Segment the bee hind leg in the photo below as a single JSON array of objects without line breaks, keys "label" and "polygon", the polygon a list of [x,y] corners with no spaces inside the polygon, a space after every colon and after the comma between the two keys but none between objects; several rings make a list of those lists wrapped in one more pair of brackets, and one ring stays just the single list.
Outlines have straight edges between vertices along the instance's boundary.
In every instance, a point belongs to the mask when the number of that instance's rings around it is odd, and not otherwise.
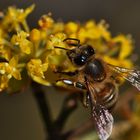
[{"label": "bee hind leg", "polygon": [[85,108],[89,107],[89,94],[86,92],[82,92],[80,95],[80,99],[84,107],[87,107]]}]

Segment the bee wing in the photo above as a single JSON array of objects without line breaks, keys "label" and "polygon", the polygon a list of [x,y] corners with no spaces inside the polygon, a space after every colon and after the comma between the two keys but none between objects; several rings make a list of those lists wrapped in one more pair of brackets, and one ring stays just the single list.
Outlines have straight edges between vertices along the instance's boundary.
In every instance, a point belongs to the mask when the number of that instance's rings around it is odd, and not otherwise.
[{"label": "bee wing", "polygon": [[112,132],[113,125],[114,119],[113,121],[113,117],[106,108],[100,105],[95,105],[97,106],[92,107],[92,115],[95,121],[96,126],[97,130],[100,140],[107,140],[110,136]]},{"label": "bee wing", "polygon": [[109,65],[111,68],[112,69],[116,72],[120,74],[120,76],[130,82],[131,84],[132,85],[138,89],[140,92],[140,71],[138,70],[133,70],[129,69],[116,66],[110,65],[109,63]]},{"label": "bee wing", "polygon": [[89,94],[89,100],[91,108],[91,113],[95,123],[97,130],[100,140],[107,140],[110,136],[112,132],[113,124],[114,120],[112,114],[110,114],[108,110],[103,106],[98,103],[98,99],[97,99],[95,91],[92,83],[90,83],[86,78],[86,83]]}]

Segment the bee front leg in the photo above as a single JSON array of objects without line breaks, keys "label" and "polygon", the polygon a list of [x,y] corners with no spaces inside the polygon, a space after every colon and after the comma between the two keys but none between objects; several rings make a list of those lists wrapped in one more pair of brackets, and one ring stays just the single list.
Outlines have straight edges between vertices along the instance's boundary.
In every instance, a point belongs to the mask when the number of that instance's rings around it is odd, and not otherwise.
[{"label": "bee front leg", "polygon": [[85,85],[82,83],[75,81],[74,81],[67,79],[60,79],[56,81],[58,82],[62,82],[67,85],[77,87],[75,88],[86,89]]},{"label": "bee front leg", "polygon": [[58,73],[70,76],[76,76],[74,75],[78,74],[78,70],[74,71],[73,72],[71,71],[67,72],[59,71],[55,71],[55,73]]}]

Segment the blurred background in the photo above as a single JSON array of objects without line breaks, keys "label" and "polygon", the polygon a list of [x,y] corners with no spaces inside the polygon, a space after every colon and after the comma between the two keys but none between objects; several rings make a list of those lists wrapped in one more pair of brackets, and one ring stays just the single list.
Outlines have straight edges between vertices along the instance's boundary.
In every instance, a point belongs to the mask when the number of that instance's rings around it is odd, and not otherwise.
[{"label": "blurred background", "polygon": [[[95,19],[97,22],[103,19],[110,25],[109,29],[113,35],[120,33],[131,34],[135,42],[135,49],[134,54],[136,51],[138,55],[140,52],[139,45],[140,47],[140,32],[139,28],[140,24],[140,20],[139,16],[140,10],[140,0],[116,0],[118,1],[112,0],[108,0],[106,1],[100,0],[51,0],[4,0],[4,1],[0,0],[0,11],[7,9],[8,6],[14,5],[20,8],[25,8],[29,6],[34,3],[36,4],[36,7],[32,14],[29,15],[28,20],[28,24],[32,27],[37,27],[37,22],[41,15],[46,14],[51,11],[54,19],[61,19],[64,21],[78,21],[83,22],[89,19]],[[32,94],[28,93],[23,93],[17,94],[13,96],[9,96],[5,94],[0,95],[0,139],[5,140],[44,140],[45,136],[43,129],[43,123],[41,118],[35,101]],[[68,121],[66,128],[67,129],[70,127],[75,127],[75,124],[79,125],[84,122],[90,118],[89,113],[79,104],[77,111],[75,111]],[[52,108],[52,112],[55,118],[58,113],[60,109],[64,95],[62,94],[56,94],[55,90],[51,88],[47,88],[47,95]]]}]

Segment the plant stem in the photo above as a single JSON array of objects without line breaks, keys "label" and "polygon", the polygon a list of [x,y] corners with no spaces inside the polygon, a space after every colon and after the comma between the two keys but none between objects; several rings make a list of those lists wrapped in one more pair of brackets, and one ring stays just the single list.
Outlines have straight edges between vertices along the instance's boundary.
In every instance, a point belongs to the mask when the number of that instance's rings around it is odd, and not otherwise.
[{"label": "plant stem", "polygon": [[62,108],[58,117],[56,121],[55,120],[55,124],[60,128],[58,129],[62,130],[65,124],[65,123],[70,115],[77,107],[77,99],[75,95],[76,94],[73,94],[67,97],[66,98],[63,103]]},{"label": "plant stem", "polygon": [[48,135],[49,136],[45,139],[48,140],[67,140],[70,134],[70,132],[66,133],[63,133],[62,131],[65,124],[65,123],[70,115],[77,107],[77,96],[76,98],[75,94],[70,95],[65,99],[63,104],[62,107],[61,111],[56,121],[52,120],[52,116],[50,110],[49,103],[48,105],[47,99],[43,90],[40,84],[38,84],[34,82],[32,82],[32,88],[33,94],[37,103],[37,105],[39,109],[41,115],[44,122],[45,131]]},{"label": "plant stem", "polygon": [[52,119],[49,106],[47,101],[47,97],[46,99],[43,89],[42,90],[41,85],[34,82],[32,82],[32,86],[33,94],[37,103],[37,105],[39,108],[40,113],[42,116],[42,118],[44,122],[45,131],[47,132],[50,137],[53,135],[53,130]]}]

